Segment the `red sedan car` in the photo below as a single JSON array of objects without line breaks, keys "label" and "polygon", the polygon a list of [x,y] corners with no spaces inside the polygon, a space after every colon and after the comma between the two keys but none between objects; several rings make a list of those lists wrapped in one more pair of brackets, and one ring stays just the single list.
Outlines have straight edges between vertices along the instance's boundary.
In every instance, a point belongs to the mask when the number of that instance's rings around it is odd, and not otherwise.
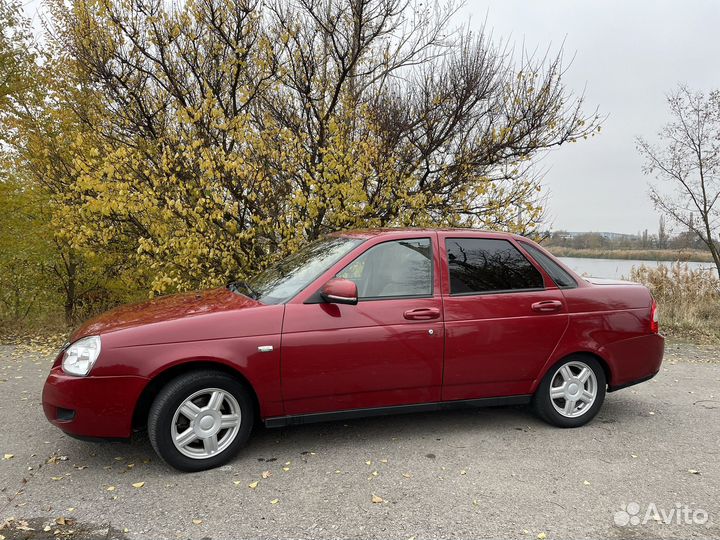
[{"label": "red sedan car", "polygon": [[129,438],[134,430],[146,426],[153,447],[164,460],[180,470],[193,471],[214,467],[231,459],[247,441],[258,418],[269,427],[362,416],[486,405],[531,403],[542,419],[561,427],[578,427],[590,421],[600,409],[606,393],[652,378],[660,369],[665,341],[658,331],[657,306],[646,287],[628,282],[582,279],[538,245],[521,236],[464,229],[432,230],[405,229],[356,231],[332,235],[313,243],[247,282],[234,282],[227,288],[169,296],[138,305],[121,307],[83,324],[55,361],[42,393],[45,416],[66,433],[82,438]]}]

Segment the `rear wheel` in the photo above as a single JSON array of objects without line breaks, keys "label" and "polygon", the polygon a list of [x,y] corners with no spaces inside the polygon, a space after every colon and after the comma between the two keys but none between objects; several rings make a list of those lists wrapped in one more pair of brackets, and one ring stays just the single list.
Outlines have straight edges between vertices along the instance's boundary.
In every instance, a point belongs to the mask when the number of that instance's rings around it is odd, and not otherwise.
[{"label": "rear wheel", "polygon": [[549,370],[537,390],[533,399],[534,408],[538,415],[551,424],[566,428],[582,426],[591,420],[598,412],[604,400],[606,391],[606,379],[604,370],[598,361],[591,356],[573,355],[564,359]]},{"label": "rear wheel", "polygon": [[185,471],[198,471],[216,467],[229,461],[247,441],[251,432],[254,419],[253,401],[242,383],[226,373],[213,371],[190,372],[170,381],[160,392],[151,406],[148,418],[148,435],[152,445],[160,457],[175,468]]}]

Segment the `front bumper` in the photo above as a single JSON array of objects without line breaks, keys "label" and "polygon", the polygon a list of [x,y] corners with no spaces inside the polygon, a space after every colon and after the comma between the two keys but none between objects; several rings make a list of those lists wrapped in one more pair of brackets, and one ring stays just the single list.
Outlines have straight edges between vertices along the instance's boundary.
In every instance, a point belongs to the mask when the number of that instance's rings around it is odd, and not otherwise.
[{"label": "front bumper", "polygon": [[44,412],[49,421],[63,431],[76,437],[93,438],[129,438],[132,432],[132,420],[135,407],[140,396],[149,381],[145,378],[136,376],[78,377],[66,375],[59,366],[52,369],[45,383],[42,394],[42,400]]}]

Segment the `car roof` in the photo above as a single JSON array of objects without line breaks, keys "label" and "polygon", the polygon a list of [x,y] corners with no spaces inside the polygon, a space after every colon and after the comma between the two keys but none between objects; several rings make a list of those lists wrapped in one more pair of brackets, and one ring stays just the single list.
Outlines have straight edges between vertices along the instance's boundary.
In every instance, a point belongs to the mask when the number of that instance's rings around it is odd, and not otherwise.
[{"label": "car roof", "polygon": [[366,239],[381,236],[397,235],[402,233],[421,234],[432,234],[438,232],[476,233],[501,238],[523,238],[519,235],[500,231],[494,231],[470,228],[451,227],[439,228],[396,227],[398,228],[377,228],[355,229],[332,233],[331,236],[343,236],[361,238]]}]

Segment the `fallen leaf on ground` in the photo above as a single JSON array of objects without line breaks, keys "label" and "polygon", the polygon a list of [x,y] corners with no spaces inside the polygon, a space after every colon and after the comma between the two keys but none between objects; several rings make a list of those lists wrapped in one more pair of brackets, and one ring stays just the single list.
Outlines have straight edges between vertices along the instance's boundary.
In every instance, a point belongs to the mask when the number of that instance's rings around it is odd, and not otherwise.
[{"label": "fallen leaf on ground", "polygon": [[29,525],[27,521],[18,521],[18,526],[17,524],[15,528],[18,530],[25,531],[34,531],[35,529],[31,527],[29,527]]},{"label": "fallen leaf on ground", "polygon": [[238,485],[242,483],[242,481],[238,481],[240,480],[236,481],[233,481],[234,486],[235,485]]},{"label": "fallen leaf on ground", "polygon": [[687,471],[691,474],[700,475],[700,471],[694,469],[690,469]]},{"label": "fallen leaf on ground", "polygon": [[55,477],[51,477],[51,480],[55,481],[59,481],[63,479],[63,477],[53,476]]},{"label": "fallen leaf on ground", "polygon": [[280,502],[278,498],[272,500],[269,502],[273,505],[278,504]]},{"label": "fallen leaf on ground", "polygon": [[586,480],[582,482],[584,483],[582,484],[586,485],[590,485],[590,482]]},{"label": "fallen leaf on ground", "polygon": [[543,532],[542,532],[537,535],[538,540],[544,540],[546,538],[546,534]]},{"label": "fallen leaf on ground", "polygon": [[368,465],[370,465],[373,463],[371,462],[373,461],[369,460],[365,462],[367,466]]},{"label": "fallen leaf on ground", "polygon": [[261,473],[262,478],[265,479],[266,479],[273,475],[272,474],[271,471],[265,471]]},{"label": "fallen leaf on ground", "polygon": [[290,470],[290,468],[288,467],[283,467],[282,470],[286,472]]},{"label": "fallen leaf on ground", "polygon": [[198,525],[202,523],[202,520],[200,519],[192,519],[192,523],[196,525]]},{"label": "fallen leaf on ground", "polygon": [[402,473],[402,476],[405,478],[410,478],[413,476],[409,473]]},{"label": "fallen leaf on ground", "polygon": [[135,483],[134,483],[131,485],[135,488],[142,488],[145,484],[145,482],[143,481]]},{"label": "fallen leaf on ground", "polygon": [[108,491],[113,491],[115,490],[115,486],[109,486],[105,489]]},{"label": "fallen leaf on ground", "polygon": [[3,460],[9,460],[13,458],[14,458],[14,454],[9,453],[5,453],[7,454],[4,454]]},{"label": "fallen leaf on ground", "polygon": [[253,489],[254,489],[258,486],[259,482],[260,481],[255,481],[248,484],[248,488]]},{"label": "fallen leaf on ground", "polygon": [[384,502],[384,499],[374,494],[373,493],[371,500],[371,502],[375,504],[379,504]]}]

